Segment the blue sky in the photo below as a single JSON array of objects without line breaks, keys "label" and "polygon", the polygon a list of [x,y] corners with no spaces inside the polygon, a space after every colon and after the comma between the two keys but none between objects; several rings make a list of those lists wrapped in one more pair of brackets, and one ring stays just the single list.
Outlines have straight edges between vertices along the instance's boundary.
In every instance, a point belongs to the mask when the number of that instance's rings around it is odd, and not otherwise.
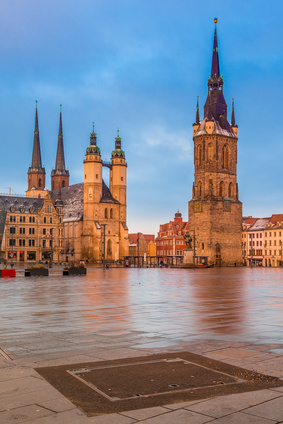
[{"label": "blue sky", "polygon": [[282,114],[283,36],[282,21],[283,3],[279,0],[220,1],[162,0],[1,0],[0,29],[0,139],[1,147],[0,192],[7,193],[10,186],[15,194],[24,194],[27,187],[27,171],[31,160],[34,128],[35,100],[38,100],[39,123],[42,159],[46,170],[47,188],[50,188],[50,173],[55,164],[60,106],[62,102],[64,144],[66,165],[70,172],[70,184],[83,182],[83,161],[93,121],[103,159],[109,161],[118,126],[128,165],[128,224],[130,232],[157,233],[159,225],[172,219],[178,208],[186,220],[194,176],[193,157],[192,125],[195,119],[196,98],[199,94],[201,117],[207,92],[207,79],[210,73],[214,26],[213,20],[217,16],[221,74],[224,78],[224,93],[230,118],[232,97],[234,96],[236,121],[239,127],[238,156],[238,172],[239,194],[245,215],[268,216],[274,213],[283,213],[283,171]]}]

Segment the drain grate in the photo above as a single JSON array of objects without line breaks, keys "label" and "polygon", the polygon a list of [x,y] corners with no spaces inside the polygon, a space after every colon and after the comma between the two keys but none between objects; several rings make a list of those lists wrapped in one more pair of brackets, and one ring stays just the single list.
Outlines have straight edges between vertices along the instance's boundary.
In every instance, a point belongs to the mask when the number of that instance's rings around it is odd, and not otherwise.
[{"label": "drain grate", "polygon": [[283,381],[278,379],[249,371],[188,352],[175,354],[152,355],[148,357],[123,359],[119,360],[36,369],[42,376],[71,401],[88,415],[104,414],[167,404],[205,398],[213,396],[244,392],[283,385]]}]

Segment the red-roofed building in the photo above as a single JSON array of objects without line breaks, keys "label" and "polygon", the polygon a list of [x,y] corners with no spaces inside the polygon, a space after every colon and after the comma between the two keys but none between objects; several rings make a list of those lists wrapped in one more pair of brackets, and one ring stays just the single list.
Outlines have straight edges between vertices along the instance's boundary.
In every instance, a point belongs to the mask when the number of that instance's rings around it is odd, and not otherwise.
[{"label": "red-roofed building", "polygon": [[179,263],[183,261],[183,251],[186,247],[184,239],[185,232],[188,230],[188,222],[183,222],[182,214],[178,211],[175,215],[174,221],[169,221],[168,223],[160,225],[160,227],[156,241],[156,255],[159,260],[169,264],[175,264]]},{"label": "red-roofed building", "polygon": [[[129,234],[129,254],[131,257],[135,257],[146,258],[151,256],[154,257],[156,256],[155,240],[155,236],[150,234],[144,234],[140,232],[136,233]],[[142,259],[139,260],[142,262]]]}]

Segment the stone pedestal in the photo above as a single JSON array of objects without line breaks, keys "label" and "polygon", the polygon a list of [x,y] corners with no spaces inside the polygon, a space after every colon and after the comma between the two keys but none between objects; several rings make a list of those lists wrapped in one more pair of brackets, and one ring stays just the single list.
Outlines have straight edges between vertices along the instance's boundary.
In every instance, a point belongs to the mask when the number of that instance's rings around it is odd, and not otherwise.
[{"label": "stone pedestal", "polygon": [[194,264],[193,256],[194,256],[193,250],[189,249],[184,249],[183,251],[184,255],[183,264],[186,265],[190,265]]}]

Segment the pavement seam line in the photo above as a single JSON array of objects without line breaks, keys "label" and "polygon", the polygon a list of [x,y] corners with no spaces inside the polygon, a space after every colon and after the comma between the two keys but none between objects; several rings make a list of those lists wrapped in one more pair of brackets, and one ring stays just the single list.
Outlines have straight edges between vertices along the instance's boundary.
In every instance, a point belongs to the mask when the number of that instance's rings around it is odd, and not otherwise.
[{"label": "pavement seam line", "polygon": [[1,347],[0,349],[0,354],[8,361],[13,361],[13,360]]}]

